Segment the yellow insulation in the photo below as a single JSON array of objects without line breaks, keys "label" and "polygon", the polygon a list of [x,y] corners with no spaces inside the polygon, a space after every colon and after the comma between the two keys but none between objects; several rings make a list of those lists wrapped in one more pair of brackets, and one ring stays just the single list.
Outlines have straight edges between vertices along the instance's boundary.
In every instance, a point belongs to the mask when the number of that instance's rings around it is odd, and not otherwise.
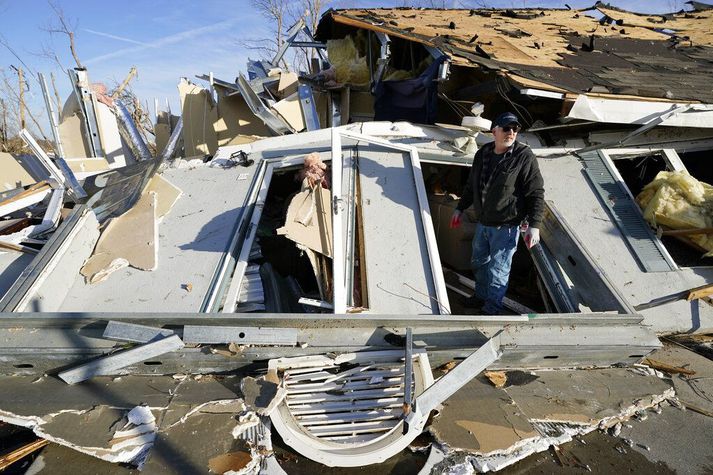
[{"label": "yellow insulation", "polygon": [[367,63],[366,56],[360,54],[352,36],[348,36],[343,39],[327,40],[327,48],[329,60],[336,70],[337,82],[344,84],[361,85],[370,83],[370,73]]},{"label": "yellow insulation", "polygon": [[[654,180],[644,187],[636,199],[643,211],[645,219],[654,226],[662,225],[674,229],[688,229],[713,227],[713,186],[699,181],[685,172],[680,171],[674,172],[663,171],[658,173]],[[705,235],[690,235],[689,239],[707,250],[706,257],[713,256],[713,235]]]}]

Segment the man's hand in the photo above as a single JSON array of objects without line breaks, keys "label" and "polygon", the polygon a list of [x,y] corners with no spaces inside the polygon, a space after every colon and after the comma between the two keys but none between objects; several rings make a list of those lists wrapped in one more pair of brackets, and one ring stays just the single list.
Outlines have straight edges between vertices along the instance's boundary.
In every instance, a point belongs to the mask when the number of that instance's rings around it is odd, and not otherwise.
[{"label": "man's hand", "polygon": [[461,225],[461,221],[462,213],[460,210],[456,209],[453,213],[450,221],[449,226],[451,229],[455,229],[459,227]]},{"label": "man's hand", "polygon": [[525,233],[524,238],[526,244],[529,249],[536,245],[540,242],[540,238],[539,229],[532,227],[528,227]]}]

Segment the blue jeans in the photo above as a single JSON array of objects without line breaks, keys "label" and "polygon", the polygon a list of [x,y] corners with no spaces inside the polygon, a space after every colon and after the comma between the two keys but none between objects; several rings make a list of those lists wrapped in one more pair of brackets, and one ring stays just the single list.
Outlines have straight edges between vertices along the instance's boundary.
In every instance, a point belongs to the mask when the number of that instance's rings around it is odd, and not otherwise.
[{"label": "blue jeans", "polygon": [[488,314],[498,314],[502,308],[502,301],[507,289],[512,260],[517,247],[519,226],[506,226],[494,227],[478,224],[475,233],[472,244],[472,253],[471,264],[475,278],[475,296],[485,301],[482,311]]}]

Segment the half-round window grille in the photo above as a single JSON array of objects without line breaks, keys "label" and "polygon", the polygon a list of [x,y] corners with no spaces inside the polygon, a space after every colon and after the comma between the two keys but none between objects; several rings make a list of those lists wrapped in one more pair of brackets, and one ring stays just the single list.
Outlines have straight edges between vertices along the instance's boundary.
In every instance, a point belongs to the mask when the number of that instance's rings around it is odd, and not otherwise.
[{"label": "half-round window grille", "polygon": [[[302,455],[328,466],[360,466],[382,462],[406,448],[423,430],[428,414],[411,420],[405,435],[402,417],[404,400],[404,351],[374,351],[345,354],[332,358],[325,356],[314,356],[276,359],[269,362],[269,369],[282,375],[281,383],[287,391],[286,397],[271,414],[272,423],[285,442]],[[426,351],[413,349],[413,400],[434,382]]]}]

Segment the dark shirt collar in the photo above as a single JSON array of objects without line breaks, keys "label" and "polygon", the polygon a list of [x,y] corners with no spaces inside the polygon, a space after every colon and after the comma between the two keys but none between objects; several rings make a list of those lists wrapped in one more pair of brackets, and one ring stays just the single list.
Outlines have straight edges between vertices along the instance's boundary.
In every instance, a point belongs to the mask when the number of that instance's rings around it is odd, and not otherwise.
[{"label": "dark shirt collar", "polygon": [[[501,155],[503,159],[507,158],[512,155],[514,149],[517,143],[516,139],[511,146]],[[493,146],[491,150],[491,154],[496,154],[495,149],[495,144],[496,143],[492,142]]]}]

